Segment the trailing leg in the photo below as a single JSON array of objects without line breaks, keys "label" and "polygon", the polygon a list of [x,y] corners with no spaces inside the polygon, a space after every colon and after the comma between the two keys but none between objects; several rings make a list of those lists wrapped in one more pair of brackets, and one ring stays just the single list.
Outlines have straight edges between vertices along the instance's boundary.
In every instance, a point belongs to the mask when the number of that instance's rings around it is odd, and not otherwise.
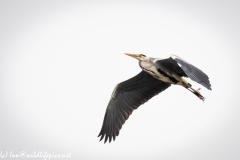
[{"label": "trailing leg", "polygon": [[196,90],[190,87],[188,88],[187,89],[197,96],[197,97],[203,101],[206,99],[201,95],[200,91],[199,93],[200,88]]}]

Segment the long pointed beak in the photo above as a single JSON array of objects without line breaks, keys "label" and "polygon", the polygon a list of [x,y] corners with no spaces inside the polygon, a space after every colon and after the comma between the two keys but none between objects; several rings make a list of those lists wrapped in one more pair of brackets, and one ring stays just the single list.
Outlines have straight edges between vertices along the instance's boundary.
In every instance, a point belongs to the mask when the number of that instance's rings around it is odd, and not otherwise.
[{"label": "long pointed beak", "polygon": [[124,53],[125,54],[132,57],[137,59],[138,55],[139,54],[136,54]]}]

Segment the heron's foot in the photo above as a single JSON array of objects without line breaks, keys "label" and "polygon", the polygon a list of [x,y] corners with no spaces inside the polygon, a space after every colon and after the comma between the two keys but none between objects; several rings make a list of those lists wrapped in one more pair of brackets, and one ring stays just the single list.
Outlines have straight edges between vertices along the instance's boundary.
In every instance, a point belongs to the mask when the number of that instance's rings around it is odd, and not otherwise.
[{"label": "heron's foot", "polygon": [[203,101],[206,99],[201,95],[202,94],[198,91],[202,88],[200,88],[196,90],[192,88],[189,88],[190,91],[194,94],[200,99]]},{"label": "heron's foot", "polygon": [[197,97],[198,95],[199,99],[201,99],[203,102],[205,99],[201,94],[199,91],[201,88],[200,88],[196,90],[192,88],[191,89],[195,92],[193,92]]}]

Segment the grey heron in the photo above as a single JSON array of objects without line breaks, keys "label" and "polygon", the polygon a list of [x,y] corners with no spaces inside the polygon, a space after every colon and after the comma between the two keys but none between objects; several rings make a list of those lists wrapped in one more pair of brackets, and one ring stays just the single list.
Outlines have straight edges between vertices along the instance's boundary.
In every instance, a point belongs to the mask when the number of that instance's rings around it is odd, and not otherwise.
[{"label": "grey heron", "polygon": [[156,58],[148,57],[142,54],[134,54],[124,53],[129,56],[130,56],[139,60],[139,65],[142,70],[139,74],[123,82],[117,84],[112,94],[106,110],[101,130],[98,136],[101,136],[100,141],[105,137],[104,143],[106,143],[109,139],[109,143],[116,138],[119,134],[119,132],[122,126],[132,113],[136,109],[142,104],[169,87],[173,84],[182,86],[191,92],[204,102],[205,98],[200,94],[199,89],[193,89],[191,84],[187,82],[188,81],[182,77],[188,77],[192,80],[195,81],[210,90],[211,90],[211,85],[208,76],[202,71],[193,65],[181,58],[175,55],[170,55],[170,57],[165,59],[160,59]]}]

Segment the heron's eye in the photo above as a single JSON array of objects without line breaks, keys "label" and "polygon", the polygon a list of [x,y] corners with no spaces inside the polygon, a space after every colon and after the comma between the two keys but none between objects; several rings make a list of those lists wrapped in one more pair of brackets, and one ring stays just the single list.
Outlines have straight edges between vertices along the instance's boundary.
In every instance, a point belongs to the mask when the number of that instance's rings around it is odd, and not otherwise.
[{"label": "heron's eye", "polygon": [[141,54],[141,56],[146,57],[146,55]]}]

